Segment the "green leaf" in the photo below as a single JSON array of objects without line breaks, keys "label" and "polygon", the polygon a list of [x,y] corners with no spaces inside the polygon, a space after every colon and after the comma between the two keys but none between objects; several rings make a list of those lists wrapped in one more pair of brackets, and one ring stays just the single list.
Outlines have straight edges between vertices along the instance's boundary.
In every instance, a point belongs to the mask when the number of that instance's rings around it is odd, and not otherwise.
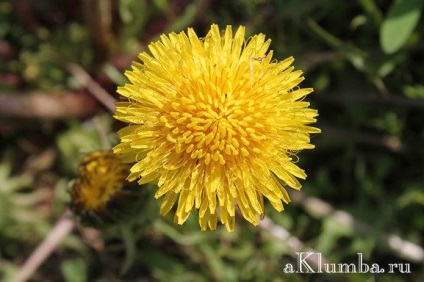
[{"label": "green leaf", "polygon": [[403,91],[406,96],[412,99],[424,99],[424,85],[420,84],[416,84],[418,85],[408,85],[403,88]]},{"label": "green leaf", "polygon": [[75,259],[71,260],[67,260],[62,263],[61,266],[62,273],[66,282],[83,282],[87,281],[87,266],[83,259]]},{"label": "green leaf", "polygon": [[380,34],[380,44],[383,51],[387,54],[392,54],[400,49],[411,34],[419,21],[423,0],[395,0],[392,4],[384,21],[381,27]]}]

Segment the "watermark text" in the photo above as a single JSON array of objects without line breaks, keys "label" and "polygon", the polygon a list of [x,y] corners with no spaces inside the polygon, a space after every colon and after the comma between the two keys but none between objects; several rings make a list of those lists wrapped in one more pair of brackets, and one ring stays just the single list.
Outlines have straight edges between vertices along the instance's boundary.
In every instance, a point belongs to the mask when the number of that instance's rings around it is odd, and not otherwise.
[{"label": "watermark text", "polygon": [[296,264],[287,263],[282,270],[286,273],[411,273],[410,267],[410,263],[388,263],[386,266],[382,266],[376,263],[371,263],[371,264],[364,262],[362,253],[357,253],[357,257],[355,261],[351,263],[335,263],[323,262],[322,254],[317,252],[296,252]]}]

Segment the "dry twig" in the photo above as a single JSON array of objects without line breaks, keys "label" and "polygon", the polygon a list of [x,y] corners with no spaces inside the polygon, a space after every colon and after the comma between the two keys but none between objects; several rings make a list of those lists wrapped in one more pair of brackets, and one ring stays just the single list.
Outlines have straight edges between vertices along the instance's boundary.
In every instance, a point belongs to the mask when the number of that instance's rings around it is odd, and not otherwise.
[{"label": "dry twig", "polygon": [[[267,231],[275,238],[285,243],[290,249],[293,253],[304,252],[314,253],[318,253],[317,251],[311,248],[305,248],[304,244],[296,237],[290,234],[286,229],[281,226],[276,224],[269,218],[265,216],[263,220],[259,222],[259,227]],[[318,261],[317,256],[309,256],[304,259],[314,266],[318,267],[320,263],[327,263],[327,259],[321,255],[321,261]]]},{"label": "dry twig", "polygon": [[[293,201],[303,206],[306,211],[313,216],[320,218],[326,217],[334,220],[341,225],[352,229],[356,232],[362,235],[368,235],[371,233],[376,232],[373,228],[351,216],[350,214],[344,211],[335,209],[329,204],[315,197],[305,196],[302,192],[292,191],[291,196]],[[405,240],[396,235],[390,234],[378,234],[379,241],[391,251],[401,258],[417,263],[424,263],[424,249],[421,247],[415,244]]]},{"label": "dry twig", "polygon": [[78,65],[70,62],[67,66],[68,70],[77,78],[82,85],[86,87],[91,94],[100,102],[109,109],[112,113],[115,112],[115,107],[114,102],[115,104],[116,99],[114,98],[99,84],[95,81],[93,79],[82,67]]},{"label": "dry twig", "polygon": [[97,107],[96,101],[86,93],[80,92],[60,91],[53,93],[44,93],[36,92],[21,94],[15,94],[0,92],[0,116],[8,118],[45,119],[60,119],[72,117],[84,117],[93,113]]},{"label": "dry twig", "polygon": [[74,228],[75,224],[71,216],[71,212],[67,210],[63,215],[58,221],[55,226],[48,235],[31,255],[24,264],[13,281],[14,282],[24,282],[31,278],[32,276],[39,267],[49,256],[56,248],[59,244]]},{"label": "dry twig", "polygon": [[377,146],[382,147],[393,152],[400,152],[404,147],[398,137],[393,136],[385,135],[384,136],[362,132],[356,132],[353,130],[349,130],[326,125],[321,125],[320,127],[323,133],[325,133],[325,138],[335,139],[348,142],[354,142]]}]

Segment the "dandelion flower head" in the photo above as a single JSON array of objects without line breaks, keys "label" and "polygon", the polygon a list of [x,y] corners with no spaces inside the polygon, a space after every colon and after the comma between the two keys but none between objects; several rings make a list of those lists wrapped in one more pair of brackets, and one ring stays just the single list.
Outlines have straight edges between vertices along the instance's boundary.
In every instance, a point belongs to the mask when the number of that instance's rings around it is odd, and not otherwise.
[{"label": "dandelion flower head", "polygon": [[111,150],[106,151],[96,151],[84,157],[79,166],[79,175],[73,187],[70,192],[71,198],[71,206],[77,214],[94,213],[105,211],[108,203],[117,197],[117,196],[124,187],[126,182],[126,178],[129,173],[130,165],[122,162]]},{"label": "dandelion flower head", "polygon": [[290,201],[284,186],[300,189],[301,185],[297,178],[305,179],[306,175],[294,162],[296,151],[314,148],[310,141],[310,134],[321,131],[308,125],[316,122],[317,111],[309,108],[309,103],[302,100],[306,95],[312,92],[312,88],[298,88],[299,83],[304,79],[300,70],[295,71],[291,65],[294,59],[290,57],[282,61],[272,60],[273,52],[268,50],[270,42],[262,33],[245,40],[245,27],[240,26],[234,34],[230,25],[221,33],[218,25],[212,25],[206,36],[200,39],[191,27],[185,32],[162,35],[159,41],[149,44],[150,53],[143,52],[138,56],[142,63],[134,62],[131,70],[126,72],[129,82],[117,90],[126,100],[117,103],[115,118],[129,124],[119,131],[120,143],[113,150],[126,162],[135,162],[127,179],[141,184],[154,181],[158,186],[155,198],[163,197],[160,212],[165,215],[177,204],[174,221],[182,225],[194,210],[198,210],[199,222],[202,230],[215,229],[219,219],[229,231],[234,231],[236,207],[247,221],[256,226],[264,215],[264,197],[279,211],[283,210],[283,204]]}]

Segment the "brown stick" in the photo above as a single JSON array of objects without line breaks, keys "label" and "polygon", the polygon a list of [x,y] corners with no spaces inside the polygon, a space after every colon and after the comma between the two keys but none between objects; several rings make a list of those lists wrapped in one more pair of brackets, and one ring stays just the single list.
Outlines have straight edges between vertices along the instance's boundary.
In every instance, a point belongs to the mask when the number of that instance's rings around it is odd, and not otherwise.
[{"label": "brown stick", "polygon": [[[311,248],[306,248],[302,241],[301,241],[296,237],[289,233],[286,229],[281,226],[276,224],[269,218],[265,216],[263,220],[260,221],[259,226],[262,229],[267,231],[275,238],[285,243],[290,249],[294,253],[303,252],[318,253],[317,251]],[[321,257],[321,262],[315,256],[311,256],[306,258],[306,262],[307,261],[316,267],[320,266],[319,263],[326,263],[329,261],[325,257]]]},{"label": "brown stick", "polygon": [[36,92],[25,94],[15,94],[0,92],[0,116],[10,118],[25,118],[29,119],[33,118],[40,119],[61,119],[71,117],[85,117],[93,113],[97,107],[96,101],[86,93],[80,92],[60,91],[62,92],[50,93],[42,93]]},{"label": "brown stick", "polygon": [[114,98],[103,88],[95,81],[93,79],[82,67],[78,65],[70,62],[67,66],[68,70],[83,84],[96,99],[109,109],[112,113],[115,112],[115,107],[114,102],[115,104],[116,99]]},{"label": "brown stick", "polygon": [[49,256],[56,248],[59,244],[73,229],[75,225],[74,221],[71,217],[71,211],[66,211],[53,228],[48,235],[31,255],[24,264],[18,273],[18,275],[11,281],[16,282],[24,282],[31,278],[32,276],[39,267]]},{"label": "brown stick", "polygon": [[91,41],[92,47],[94,51],[94,56],[97,62],[102,62],[106,60],[109,54],[110,48],[114,36],[111,29],[113,17],[112,16],[112,8],[115,3],[111,1],[91,0],[89,1],[82,1],[83,14],[86,21],[86,27],[88,28]]},{"label": "brown stick", "polygon": [[382,147],[383,147],[393,152],[400,152],[403,148],[401,141],[395,136],[371,134],[362,132],[357,132],[341,128],[338,128],[326,125],[321,125],[320,127],[323,133],[325,133],[326,138],[331,138],[337,140],[349,142],[351,141],[361,143]]},{"label": "brown stick", "polygon": [[[341,210],[336,210],[329,204],[315,197],[305,196],[302,192],[292,191],[290,194],[293,201],[303,206],[303,207],[308,213],[317,218],[327,217],[331,218],[341,225],[352,229],[356,232],[362,235],[368,235],[376,232],[372,227],[356,219],[346,212]],[[396,235],[390,234],[377,234],[380,242],[391,251],[398,256],[409,261],[417,263],[424,263],[424,249],[418,245],[405,240]]]},{"label": "brown stick", "polygon": [[318,101],[321,101],[329,103],[344,104],[360,103],[365,104],[377,104],[378,106],[387,105],[397,107],[403,107],[416,108],[420,109],[424,108],[424,100],[420,99],[415,99],[404,97],[400,95],[381,96],[375,95],[372,93],[346,92],[342,93],[336,93],[327,92],[323,93],[318,93],[312,96]]}]

